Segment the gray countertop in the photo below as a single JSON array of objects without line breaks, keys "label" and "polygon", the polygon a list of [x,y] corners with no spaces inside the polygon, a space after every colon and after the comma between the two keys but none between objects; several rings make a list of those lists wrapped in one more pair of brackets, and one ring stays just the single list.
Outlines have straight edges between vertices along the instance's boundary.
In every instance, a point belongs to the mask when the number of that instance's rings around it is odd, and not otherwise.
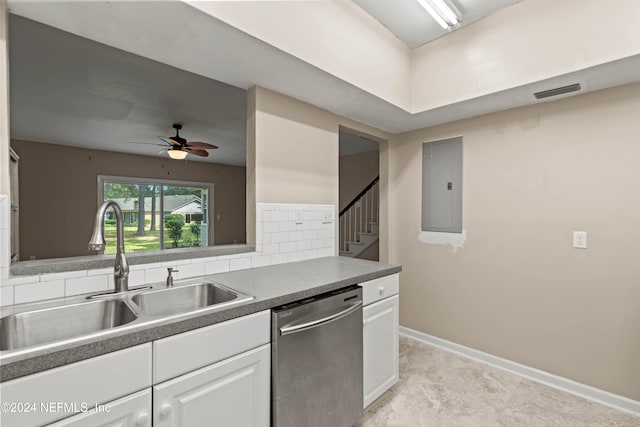
[{"label": "gray countertop", "polygon": [[230,272],[181,281],[175,283],[209,280],[250,295],[255,296],[253,300],[228,308],[206,313],[190,313],[165,319],[159,319],[141,324],[134,328],[126,328],[122,333],[116,328],[109,330],[105,336],[88,338],[84,340],[40,350],[0,351],[0,381],[5,381],[155,340],[282,305],[288,303],[402,271],[401,266],[343,257],[327,257],[317,259]]}]

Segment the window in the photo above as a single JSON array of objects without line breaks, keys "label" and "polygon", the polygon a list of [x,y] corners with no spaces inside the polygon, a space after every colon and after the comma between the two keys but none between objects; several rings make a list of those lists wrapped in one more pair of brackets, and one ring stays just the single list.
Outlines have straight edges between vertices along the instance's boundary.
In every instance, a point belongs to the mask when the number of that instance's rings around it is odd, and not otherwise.
[{"label": "window", "polygon": [[422,231],[457,233],[462,233],[462,165],[463,153],[462,136],[448,139],[423,143],[422,194]]},{"label": "window", "polygon": [[[208,213],[212,211],[211,203],[213,190],[213,184],[135,178],[99,176],[98,181],[99,202],[114,200],[122,208],[124,220],[125,248],[127,253],[210,245],[213,240],[213,229],[210,225]],[[105,254],[116,253],[116,220],[112,210],[107,210],[104,233],[106,243]]]}]

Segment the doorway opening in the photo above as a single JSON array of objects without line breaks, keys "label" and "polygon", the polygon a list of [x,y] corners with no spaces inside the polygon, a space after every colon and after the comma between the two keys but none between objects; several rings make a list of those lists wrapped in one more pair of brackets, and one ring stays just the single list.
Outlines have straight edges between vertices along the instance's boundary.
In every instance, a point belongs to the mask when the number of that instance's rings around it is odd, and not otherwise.
[{"label": "doorway opening", "polygon": [[379,143],[356,132],[341,128],[339,133],[339,254],[342,256],[379,261]]}]

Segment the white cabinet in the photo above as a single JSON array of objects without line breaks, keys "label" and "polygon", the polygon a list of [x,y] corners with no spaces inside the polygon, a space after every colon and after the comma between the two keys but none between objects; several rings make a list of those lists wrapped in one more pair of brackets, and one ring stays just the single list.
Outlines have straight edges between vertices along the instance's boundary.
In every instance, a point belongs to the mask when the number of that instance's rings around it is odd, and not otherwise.
[{"label": "white cabinet", "polygon": [[[17,405],[22,405],[21,410],[0,413],[0,426],[5,427],[18,427],[41,426],[74,415],[94,405],[111,401],[151,386],[151,342],[126,349],[88,359],[5,382],[0,385],[1,402],[10,402]],[[30,404],[28,412],[25,409],[24,404]]]},{"label": "white cabinet", "polygon": [[269,427],[270,419],[270,345],[267,344],[241,354],[154,386],[154,427],[209,427],[213,426],[236,427]]},{"label": "white cabinet", "polygon": [[359,284],[363,287],[363,299],[365,306],[363,310],[363,374],[364,408],[368,406],[399,380],[399,337],[398,333],[399,319],[399,274],[394,274]]},{"label": "white cabinet", "polygon": [[146,389],[117,400],[95,407],[87,412],[71,417],[50,425],[49,427],[151,427],[152,423],[151,416],[151,388]]},{"label": "white cabinet", "polygon": [[154,372],[153,403],[153,426],[158,427],[196,427],[200,426],[249,427],[269,427],[270,417],[270,310],[260,312],[155,341],[153,345]]},{"label": "white cabinet", "polygon": [[363,310],[363,352],[364,356],[363,369],[364,406],[366,407],[397,382],[399,369],[398,348],[398,295],[367,306]]}]

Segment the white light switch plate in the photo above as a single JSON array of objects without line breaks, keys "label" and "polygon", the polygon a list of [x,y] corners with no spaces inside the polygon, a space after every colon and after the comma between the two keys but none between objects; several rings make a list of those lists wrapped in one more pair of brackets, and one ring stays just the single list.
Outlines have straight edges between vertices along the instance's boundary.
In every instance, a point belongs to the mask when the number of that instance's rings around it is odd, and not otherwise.
[{"label": "white light switch plate", "polygon": [[585,231],[573,231],[573,247],[576,248],[586,249],[587,247],[587,232]]}]

